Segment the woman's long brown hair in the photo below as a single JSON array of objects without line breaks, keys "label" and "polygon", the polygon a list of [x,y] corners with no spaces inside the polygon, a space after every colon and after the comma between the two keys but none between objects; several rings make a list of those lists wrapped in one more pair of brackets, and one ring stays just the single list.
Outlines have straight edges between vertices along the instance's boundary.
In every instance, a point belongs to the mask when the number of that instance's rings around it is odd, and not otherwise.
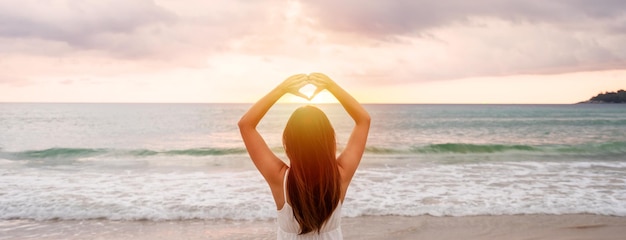
[{"label": "woman's long brown hair", "polygon": [[290,203],[293,209],[293,214],[299,225],[301,230],[300,234],[305,234],[312,231],[319,231],[338,205],[341,197],[341,181],[336,160],[336,143],[334,130],[325,114],[318,108],[311,106],[305,106],[297,109],[291,116],[285,128],[283,135],[283,145],[290,162],[290,170],[288,176],[286,188]]}]

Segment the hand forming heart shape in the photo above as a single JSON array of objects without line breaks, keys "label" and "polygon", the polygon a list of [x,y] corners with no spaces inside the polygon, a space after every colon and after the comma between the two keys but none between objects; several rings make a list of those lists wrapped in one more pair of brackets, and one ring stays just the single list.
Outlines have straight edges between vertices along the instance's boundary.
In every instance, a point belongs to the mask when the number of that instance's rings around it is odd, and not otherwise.
[{"label": "hand forming heart shape", "polygon": [[326,75],[319,73],[312,73],[308,75],[304,74],[298,74],[291,76],[284,81],[278,86],[285,91],[297,96],[304,98],[310,101],[319,93],[325,89],[332,81]]},{"label": "hand forming heart shape", "polygon": [[306,99],[310,101],[318,94],[323,90],[323,86],[317,86],[313,80],[309,79],[309,75],[308,74],[306,80],[303,81],[307,82],[299,89],[298,90],[298,96],[299,96]]},{"label": "hand forming heart shape", "polygon": [[315,97],[316,93],[317,87],[311,83],[308,83],[299,89],[299,92],[306,96],[306,99],[310,101]]}]

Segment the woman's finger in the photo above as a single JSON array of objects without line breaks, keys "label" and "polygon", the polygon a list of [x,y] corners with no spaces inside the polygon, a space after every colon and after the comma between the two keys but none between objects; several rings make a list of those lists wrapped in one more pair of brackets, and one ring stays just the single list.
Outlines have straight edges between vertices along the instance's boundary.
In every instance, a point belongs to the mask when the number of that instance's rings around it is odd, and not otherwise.
[{"label": "woman's finger", "polygon": [[329,80],[330,78],[324,74],[323,73],[319,73],[315,72],[316,73],[312,73],[308,76],[311,76],[317,79],[324,80]]},{"label": "woman's finger", "polygon": [[310,77],[312,78],[308,78],[310,79],[310,83],[314,85],[318,88],[325,88],[327,84],[323,81],[315,77]]},{"label": "woman's finger", "polygon": [[282,84],[281,82],[281,87],[285,89],[290,89],[300,84],[304,84],[308,83],[306,81],[308,78],[306,74],[299,74],[288,77]]},{"label": "woman's finger", "polygon": [[296,82],[300,82],[305,80],[309,77],[305,74],[297,74],[289,77],[285,80],[285,83],[290,84]]},{"label": "woman's finger", "polygon": [[291,91],[290,93],[296,96],[301,97],[305,99],[309,100],[309,97],[302,93],[296,90],[297,91]]},{"label": "woman's finger", "polygon": [[310,83],[306,81],[302,81],[302,82],[293,83],[291,87],[289,88],[296,90],[294,91],[299,91],[300,89],[301,88],[309,84],[310,84]]},{"label": "woman's finger", "polygon": [[291,76],[287,79],[293,79],[304,78],[308,76],[305,74],[296,74]]},{"label": "woman's finger", "polygon": [[322,87],[317,87],[313,94],[312,93],[312,97],[316,96],[318,94],[325,89]]}]

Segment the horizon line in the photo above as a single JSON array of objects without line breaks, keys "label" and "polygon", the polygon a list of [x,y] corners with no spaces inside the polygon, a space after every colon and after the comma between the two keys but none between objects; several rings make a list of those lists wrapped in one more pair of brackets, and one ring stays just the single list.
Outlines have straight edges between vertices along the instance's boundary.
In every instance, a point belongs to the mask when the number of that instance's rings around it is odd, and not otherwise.
[{"label": "horizon line", "polygon": [[[434,103],[412,102],[360,102],[360,104],[369,105],[565,105],[588,104],[620,104],[618,103],[587,103],[583,102],[569,103]],[[253,104],[256,102],[122,102],[124,101],[116,102],[64,102],[60,101],[48,102],[36,102],[0,101],[0,104]],[[341,104],[338,102],[316,103],[298,102],[278,102],[275,104],[300,104],[323,105],[328,105]]]}]

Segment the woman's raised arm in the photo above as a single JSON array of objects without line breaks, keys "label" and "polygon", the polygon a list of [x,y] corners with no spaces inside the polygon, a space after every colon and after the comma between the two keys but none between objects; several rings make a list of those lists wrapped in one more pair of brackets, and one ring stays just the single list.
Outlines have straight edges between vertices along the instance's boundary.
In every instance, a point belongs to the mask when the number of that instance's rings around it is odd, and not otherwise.
[{"label": "woman's raised arm", "polygon": [[344,150],[340,154],[337,159],[342,175],[344,186],[347,188],[359,164],[366,146],[366,143],[370,125],[370,115],[351,95],[338,85],[327,76],[321,73],[313,73],[309,75],[309,81],[318,87],[316,93],[326,88],[342,105],[347,112],[355,122],[355,126],[352,132]]},{"label": "woman's raised arm", "polygon": [[303,74],[298,74],[288,78],[253,105],[241,118],[238,123],[241,135],[247,150],[256,167],[271,187],[278,186],[282,186],[282,177],[281,172],[287,165],[277,157],[271,150],[265,141],[255,128],[270,108],[274,105],[277,100],[285,94],[290,93],[301,97],[308,98],[298,90],[307,83],[307,75]]}]

